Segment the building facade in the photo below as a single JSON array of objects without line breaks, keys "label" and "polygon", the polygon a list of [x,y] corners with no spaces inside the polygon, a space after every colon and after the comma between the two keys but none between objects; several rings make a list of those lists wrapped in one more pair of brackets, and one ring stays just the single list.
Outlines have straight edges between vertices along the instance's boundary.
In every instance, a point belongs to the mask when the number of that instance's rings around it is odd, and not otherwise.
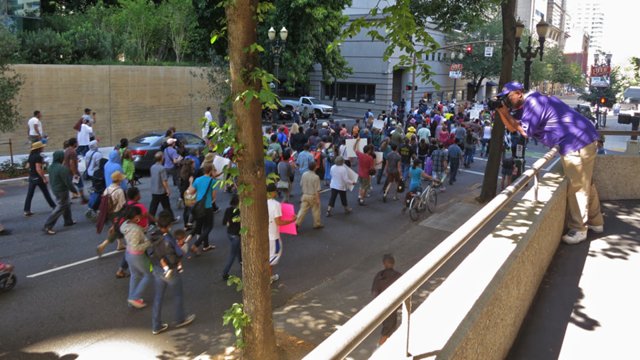
[{"label": "building facade", "polygon": [[[421,81],[420,73],[416,73],[413,85],[413,71],[408,67],[399,66],[401,53],[396,51],[388,60],[383,60],[383,54],[387,46],[384,42],[373,40],[366,34],[367,28],[363,32],[343,42],[340,47],[341,53],[354,72],[346,78],[335,81],[325,82],[318,64],[310,75],[310,95],[318,98],[330,105],[334,100],[338,111],[361,112],[363,115],[368,108],[376,112],[389,109],[393,103],[400,105],[403,100],[407,109],[411,108],[412,86],[414,104],[426,95],[432,102],[452,99],[455,90],[457,102],[467,100],[466,80],[460,79],[456,80],[449,78],[449,69],[451,64],[450,50],[440,49],[423,59],[416,59],[416,64],[425,63],[430,66],[432,73],[429,84]],[[374,0],[354,0],[352,5],[343,12],[352,19],[367,16],[369,12],[378,2]],[[446,47],[446,35],[441,32],[434,29],[428,31],[441,47]],[[478,93],[476,99],[480,101],[486,97],[484,85]],[[436,90],[434,83],[439,85],[440,89]]]}]

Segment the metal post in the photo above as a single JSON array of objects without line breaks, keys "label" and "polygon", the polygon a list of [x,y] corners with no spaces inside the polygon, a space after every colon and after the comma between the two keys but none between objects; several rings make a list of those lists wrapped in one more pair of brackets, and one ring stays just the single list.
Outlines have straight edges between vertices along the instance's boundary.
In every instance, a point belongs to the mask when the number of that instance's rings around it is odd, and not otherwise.
[{"label": "metal post", "polygon": [[10,157],[10,161],[12,166],[14,165],[13,152],[12,145],[12,141],[10,137],[9,142]]},{"label": "metal post", "polygon": [[525,59],[524,64],[525,62],[524,77],[524,86],[525,92],[528,92],[530,88],[530,74],[532,62],[532,57],[536,54],[532,53],[531,36],[529,36],[529,39],[526,54],[524,54]]},{"label": "metal post", "polygon": [[411,102],[411,107],[410,111],[412,111],[415,106],[414,99],[415,101],[415,92],[416,84],[415,86],[416,70],[416,57],[414,53],[413,58],[412,73]]},{"label": "metal post", "polygon": [[456,94],[457,81],[457,77],[454,77],[454,83],[453,88],[452,101],[455,102],[457,97]]},{"label": "metal post", "polygon": [[405,351],[407,358],[412,356],[409,350],[410,336],[410,319],[412,310],[412,306],[411,297],[409,297],[403,302],[402,311],[402,327],[406,329],[406,334]]},{"label": "metal post", "polygon": [[337,103],[337,88],[338,90],[337,81],[337,77],[334,76],[334,84],[333,109],[334,113],[336,113],[338,112]]}]

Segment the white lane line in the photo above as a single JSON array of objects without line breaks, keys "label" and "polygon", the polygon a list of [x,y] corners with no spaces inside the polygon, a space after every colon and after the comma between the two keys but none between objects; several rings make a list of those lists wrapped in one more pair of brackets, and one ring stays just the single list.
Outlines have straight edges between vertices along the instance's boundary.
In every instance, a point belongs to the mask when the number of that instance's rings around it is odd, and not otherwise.
[{"label": "white lane line", "polygon": [[[85,263],[99,259],[98,255],[90,258],[65,265],[61,266],[48,270],[34,274],[28,275],[25,277],[29,278],[33,278],[37,277],[58,271],[79,265]],[[124,251],[120,250],[120,251],[116,250],[102,255],[102,258],[108,257],[115,254],[121,253]]]},{"label": "white lane line", "polygon": [[475,171],[462,169],[459,169],[460,172],[469,173],[477,175],[483,176],[486,175],[482,172]]}]

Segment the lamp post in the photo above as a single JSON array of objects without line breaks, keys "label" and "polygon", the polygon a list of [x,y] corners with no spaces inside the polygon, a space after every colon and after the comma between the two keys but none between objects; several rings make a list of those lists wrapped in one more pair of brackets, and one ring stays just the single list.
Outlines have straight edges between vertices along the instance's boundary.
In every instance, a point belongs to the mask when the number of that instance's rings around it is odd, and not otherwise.
[{"label": "lamp post", "polygon": [[530,35],[528,40],[528,44],[524,52],[520,46],[520,42],[525,26],[519,19],[516,23],[515,38],[516,36],[515,53],[515,59],[517,60],[518,56],[524,58],[525,69],[524,70],[524,85],[525,91],[528,91],[530,87],[530,74],[532,61],[539,53],[541,61],[543,57],[544,44],[550,25],[544,21],[544,16],[536,26],[536,30],[539,39],[540,45],[534,49],[532,45],[532,36]]},{"label": "lamp post", "polygon": [[[596,127],[606,127],[606,119],[600,109],[601,104],[599,100],[603,95],[601,92],[601,87],[607,88],[608,85],[603,86],[599,84],[595,85],[598,98],[596,102]],[[598,68],[605,67],[607,75],[610,71],[612,53],[602,54],[604,56],[601,58],[599,53],[594,53],[594,67]],[[608,76],[600,73],[599,72],[598,76]],[[591,76],[594,76],[593,70]]]},{"label": "lamp post", "polygon": [[[287,29],[283,26],[279,33],[279,39],[276,38],[276,31],[272,26],[268,31],[268,36],[270,43],[271,52],[274,58],[274,69],[276,80],[280,81],[279,80],[279,62],[281,54],[285,48],[288,35]],[[279,87],[276,83],[276,95],[278,92]]]},{"label": "lamp post", "polygon": [[[455,62],[456,57],[460,60],[462,60],[464,56],[465,55],[461,52],[459,53],[453,52],[450,53],[451,63],[453,64],[454,60]],[[457,96],[456,92],[457,82],[457,77],[458,76],[454,77],[454,82],[453,89],[452,100],[455,104]]]}]

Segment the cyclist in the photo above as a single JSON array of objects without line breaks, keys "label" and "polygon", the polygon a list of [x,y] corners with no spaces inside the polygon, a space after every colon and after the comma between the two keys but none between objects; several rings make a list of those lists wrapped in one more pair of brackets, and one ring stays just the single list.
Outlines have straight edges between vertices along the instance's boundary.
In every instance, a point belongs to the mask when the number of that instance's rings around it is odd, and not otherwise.
[{"label": "cyclist", "polygon": [[405,203],[402,212],[406,211],[413,197],[422,191],[421,182],[422,184],[422,179],[434,181],[434,178],[426,173],[421,167],[421,160],[417,159],[413,161],[413,162],[408,172],[410,181],[409,188],[405,198]]}]

